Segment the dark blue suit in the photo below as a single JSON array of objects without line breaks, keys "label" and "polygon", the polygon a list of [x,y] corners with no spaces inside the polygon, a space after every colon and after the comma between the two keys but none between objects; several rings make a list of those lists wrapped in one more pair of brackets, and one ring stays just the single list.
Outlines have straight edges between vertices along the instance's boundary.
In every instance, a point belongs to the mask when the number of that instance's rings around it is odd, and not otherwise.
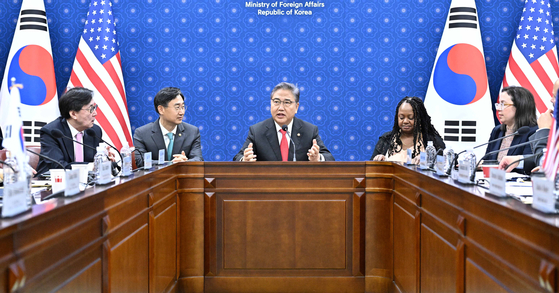
[{"label": "dark blue suit", "polygon": [[[74,148],[73,143],[71,140],[63,138],[55,138],[48,134],[53,130],[56,129],[60,130],[65,136],[72,137],[72,135],[66,119],[59,117],[58,118],[46,125],[40,130],[41,148],[41,154],[49,157],[59,162],[67,168],[71,168],[71,165],[74,161]],[[40,157],[37,169],[37,176],[51,169],[60,169],[59,165]],[[99,139],[88,135],[84,131],[83,142],[86,145],[96,148],[99,144]],[[96,151],[84,146],[84,162],[92,162]],[[102,130],[98,125],[94,125],[91,129],[94,131],[97,137],[102,137]]]},{"label": "dark blue suit", "polygon": [[[529,137],[537,131],[538,127],[537,125],[531,127],[528,133],[521,135],[514,136],[513,140],[510,146],[512,147],[519,144],[529,141]],[[507,155],[508,156],[524,155],[525,156],[533,154],[530,144],[528,144],[517,148],[509,149]],[[493,140],[504,136],[504,132],[501,130],[501,126],[499,125],[492,130],[491,135],[489,140]],[[502,142],[502,140],[488,144],[486,151],[486,154],[490,152],[499,150]],[[484,160],[497,160],[498,154],[499,153],[495,153],[484,158]],[[516,172],[522,173],[523,170],[519,170],[515,169]]]}]

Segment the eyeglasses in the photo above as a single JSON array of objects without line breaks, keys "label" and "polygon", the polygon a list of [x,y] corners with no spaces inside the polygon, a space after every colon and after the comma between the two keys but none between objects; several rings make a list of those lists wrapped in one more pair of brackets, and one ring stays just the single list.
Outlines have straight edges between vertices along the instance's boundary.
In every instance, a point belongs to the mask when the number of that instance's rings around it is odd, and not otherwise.
[{"label": "eyeglasses", "polygon": [[181,111],[179,110],[186,111],[187,107],[188,106],[182,105],[175,105],[174,108],[176,112],[177,112]]},{"label": "eyeglasses", "polygon": [[495,103],[495,106],[496,110],[501,110],[505,109],[505,108],[510,106],[514,106],[515,105],[511,103],[507,103],[502,102],[498,103]]},{"label": "eyeglasses", "polygon": [[98,107],[98,106],[99,105],[95,104],[93,105],[88,108],[83,108],[80,110],[88,110],[91,115]]},{"label": "eyeglasses", "polygon": [[282,101],[279,99],[272,99],[272,104],[277,107],[279,107],[282,103],[285,107],[289,107],[294,104],[296,103],[288,99]]}]

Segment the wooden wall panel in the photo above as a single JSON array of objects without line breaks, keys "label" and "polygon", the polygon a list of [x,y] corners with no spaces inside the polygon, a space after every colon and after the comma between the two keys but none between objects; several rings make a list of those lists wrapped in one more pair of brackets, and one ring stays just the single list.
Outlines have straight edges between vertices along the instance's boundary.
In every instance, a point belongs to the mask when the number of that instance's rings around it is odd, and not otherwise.
[{"label": "wooden wall panel", "polygon": [[177,207],[175,197],[172,197],[168,202],[154,209],[154,215],[153,227],[150,226],[154,234],[154,246],[153,248],[154,262],[149,264],[154,266],[153,272],[154,274],[152,281],[155,283],[153,287],[155,292],[162,292],[175,282],[177,267]]},{"label": "wooden wall panel", "polygon": [[[498,283],[491,277],[485,272],[478,267],[475,263],[470,260],[466,260],[465,277],[465,292],[483,292],[500,293],[511,292],[502,286],[504,285]],[[517,291],[520,292],[532,292],[530,291]]]},{"label": "wooden wall panel", "polygon": [[394,257],[393,271],[394,275],[393,279],[400,288],[405,292],[416,292],[417,278],[416,279],[417,256],[418,252],[415,246],[417,234],[416,225],[416,220],[415,215],[410,213],[400,205],[394,202],[393,213],[393,229],[394,245],[393,249]]},{"label": "wooden wall panel", "polygon": [[[66,281],[62,287],[56,291],[60,293],[69,293],[78,292],[89,293],[102,292],[102,270],[101,259],[99,259],[83,270],[78,272],[76,276]],[[39,288],[46,291],[44,287]]]},{"label": "wooden wall panel", "polygon": [[180,260],[180,268],[179,277],[190,277],[197,276],[203,279],[204,271],[204,197],[203,193],[179,193],[179,204],[180,248],[179,252]]},{"label": "wooden wall panel", "polygon": [[[147,215],[141,219],[139,228],[131,232],[126,231],[116,237],[118,240],[119,236],[126,236],[119,241],[111,241],[113,244],[110,255],[110,289],[111,293],[126,292],[148,292],[149,269],[148,250],[148,234]],[[137,220],[130,224],[135,226]]]},{"label": "wooden wall panel", "polygon": [[436,292],[440,293],[449,292],[456,292],[456,249],[452,244],[448,243],[445,239],[423,224],[421,228],[421,292]]},{"label": "wooden wall panel", "polygon": [[223,200],[223,251],[224,269],[346,269],[346,216],[347,202],[343,200],[275,200],[268,199],[264,200]]}]

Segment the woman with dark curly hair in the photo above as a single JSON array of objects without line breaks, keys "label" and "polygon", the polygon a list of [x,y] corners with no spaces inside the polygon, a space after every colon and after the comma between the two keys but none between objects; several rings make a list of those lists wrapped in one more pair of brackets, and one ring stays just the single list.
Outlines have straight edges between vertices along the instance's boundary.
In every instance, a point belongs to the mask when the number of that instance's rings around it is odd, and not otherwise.
[{"label": "woman with dark curly hair", "polygon": [[386,132],[380,137],[373,154],[370,160],[377,161],[406,161],[407,157],[407,149],[412,149],[412,161],[417,164],[419,160],[420,151],[424,151],[428,141],[433,141],[433,144],[437,150],[445,148],[445,144],[437,131],[431,123],[431,118],[428,114],[422,100],[417,97],[405,97],[398,103],[394,119],[394,123],[392,131]]}]

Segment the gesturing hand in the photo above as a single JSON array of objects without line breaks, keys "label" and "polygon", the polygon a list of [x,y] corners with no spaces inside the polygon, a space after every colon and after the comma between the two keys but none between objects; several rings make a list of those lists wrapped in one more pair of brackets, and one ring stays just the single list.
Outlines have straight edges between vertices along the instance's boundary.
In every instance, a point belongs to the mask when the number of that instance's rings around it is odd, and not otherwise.
[{"label": "gesturing hand", "polygon": [[249,143],[249,144],[247,147],[244,151],[243,156],[244,154],[242,161],[249,162],[256,161],[256,156],[253,151],[253,143]]},{"label": "gesturing hand", "polygon": [[307,155],[309,159],[309,161],[315,161],[315,162],[319,161],[320,157],[320,149],[317,143],[316,139],[313,139],[313,144],[311,148],[310,150],[309,148]]}]

